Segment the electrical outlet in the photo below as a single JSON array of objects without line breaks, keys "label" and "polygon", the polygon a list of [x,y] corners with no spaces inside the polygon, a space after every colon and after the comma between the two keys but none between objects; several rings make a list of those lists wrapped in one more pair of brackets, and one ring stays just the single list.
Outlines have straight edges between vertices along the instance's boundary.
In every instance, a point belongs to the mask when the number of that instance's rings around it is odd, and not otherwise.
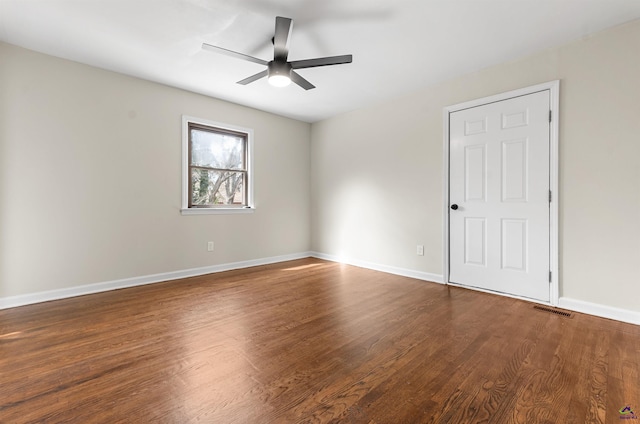
[{"label": "electrical outlet", "polygon": [[424,255],[424,246],[422,245],[417,245],[417,247],[416,251],[417,255],[422,256]]},{"label": "electrical outlet", "polygon": [[213,241],[209,241],[207,244],[207,251],[211,252],[214,251],[214,243]]}]

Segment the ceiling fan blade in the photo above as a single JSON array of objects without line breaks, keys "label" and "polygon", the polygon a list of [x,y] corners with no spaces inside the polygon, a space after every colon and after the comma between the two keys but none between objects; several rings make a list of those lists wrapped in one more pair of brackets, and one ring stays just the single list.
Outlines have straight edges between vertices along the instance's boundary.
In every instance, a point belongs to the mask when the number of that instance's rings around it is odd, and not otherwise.
[{"label": "ceiling fan blade", "polygon": [[290,62],[293,69],[299,69],[315,67],[341,64],[352,63],[352,55],[342,55],[340,56],[336,56],[303,60],[294,61]]},{"label": "ceiling fan blade", "polygon": [[292,26],[292,19],[277,16],[276,19],[274,42],[274,60],[279,61],[286,61],[288,56],[289,46],[289,42]]},{"label": "ceiling fan blade", "polygon": [[290,73],[291,80],[298,85],[306,90],[310,90],[316,87],[308,81],[297,73],[292,70]]},{"label": "ceiling fan blade", "polygon": [[258,58],[240,53],[220,47],[205,43],[202,44],[202,49],[207,50],[226,55],[232,57],[245,60],[267,66],[268,62]]},{"label": "ceiling fan blade", "polygon": [[237,82],[238,84],[245,85],[260,79],[267,76],[269,71],[265,70],[261,72],[246,78],[242,80]]}]

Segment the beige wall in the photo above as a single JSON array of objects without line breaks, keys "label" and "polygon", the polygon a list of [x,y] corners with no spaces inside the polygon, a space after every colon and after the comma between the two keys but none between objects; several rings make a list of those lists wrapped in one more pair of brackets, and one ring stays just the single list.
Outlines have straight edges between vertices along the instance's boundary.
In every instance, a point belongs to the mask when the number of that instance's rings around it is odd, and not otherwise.
[{"label": "beige wall", "polygon": [[[120,279],[306,252],[309,247],[309,153],[310,125],[176,89],[36,53],[5,44],[0,45],[0,298]],[[181,216],[181,118],[183,114],[254,129],[255,213],[238,215]],[[215,251],[209,254],[206,250],[207,241],[215,241]]]},{"label": "beige wall", "polygon": [[[383,104],[345,114],[313,125],[311,153],[312,209],[312,250],[354,261],[362,261],[434,274],[442,274],[442,152],[443,136],[442,111],[445,106],[557,79],[561,79],[560,98],[561,119],[560,124],[560,295],[566,298],[639,312],[640,287],[637,283],[640,269],[640,118],[640,22],[635,21],[565,46],[436,85]],[[425,257],[416,256],[416,244],[425,244]]]}]

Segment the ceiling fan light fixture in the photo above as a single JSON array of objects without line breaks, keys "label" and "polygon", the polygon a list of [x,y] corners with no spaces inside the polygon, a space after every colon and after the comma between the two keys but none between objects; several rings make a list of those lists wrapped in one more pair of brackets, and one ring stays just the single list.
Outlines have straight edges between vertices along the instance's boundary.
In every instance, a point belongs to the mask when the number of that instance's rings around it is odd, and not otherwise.
[{"label": "ceiling fan light fixture", "polygon": [[272,86],[279,87],[283,87],[287,86],[291,83],[291,79],[287,76],[283,75],[273,75],[268,77],[268,81]]},{"label": "ceiling fan light fixture", "polygon": [[291,65],[285,62],[277,62],[273,61],[268,64],[268,81],[272,86],[279,87],[283,87],[288,86],[291,82],[290,71],[291,73]]}]

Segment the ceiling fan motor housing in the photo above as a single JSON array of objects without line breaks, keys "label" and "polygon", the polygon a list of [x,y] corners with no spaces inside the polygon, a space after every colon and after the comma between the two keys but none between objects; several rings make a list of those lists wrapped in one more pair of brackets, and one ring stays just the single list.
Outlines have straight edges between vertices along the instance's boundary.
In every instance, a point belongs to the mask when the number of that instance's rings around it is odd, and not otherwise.
[{"label": "ceiling fan motor housing", "polygon": [[269,77],[278,76],[282,76],[290,78],[290,73],[292,68],[291,64],[285,61],[285,62],[274,60],[268,63],[268,73]]}]

